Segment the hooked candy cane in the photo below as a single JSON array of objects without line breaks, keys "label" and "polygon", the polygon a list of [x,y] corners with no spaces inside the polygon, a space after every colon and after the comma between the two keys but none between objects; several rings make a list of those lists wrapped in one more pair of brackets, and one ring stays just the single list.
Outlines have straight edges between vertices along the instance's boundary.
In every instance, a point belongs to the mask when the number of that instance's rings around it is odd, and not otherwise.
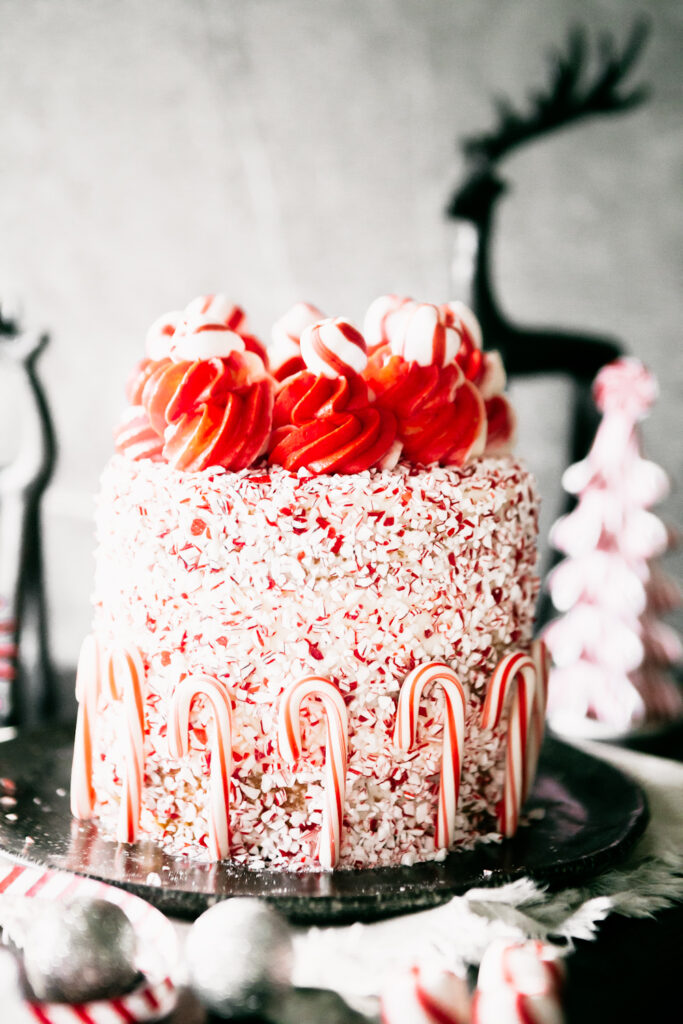
[{"label": "hooked candy cane", "polygon": [[532,658],[520,652],[514,652],[503,658],[496,667],[491,677],[482,712],[481,727],[485,729],[494,729],[500,722],[507,699],[512,693],[512,702],[508,722],[505,776],[503,797],[498,815],[500,831],[507,837],[514,835],[517,829],[520,809],[529,786],[529,735],[533,704],[536,698],[537,674]]},{"label": "hooked candy cane", "polygon": [[546,644],[542,639],[534,640],[531,647],[531,656],[535,669],[535,689],[532,707],[526,759],[524,800],[528,796],[535,777],[545,730],[545,722],[548,694],[548,685],[550,666],[550,654]]},{"label": "hooked candy cane", "polygon": [[232,769],[232,713],[230,697],[226,688],[216,678],[206,675],[188,676],[173,693],[169,717],[168,745],[171,756],[180,758],[186,756],[189,750],[189,715],[194,700],[203,696],[208,702],[214,722],[214,733],[212,746],[209,788],[209,852],[216,862],[229,856],[230,844],[229,809],[229,782]]},{"label": "hooked candy cane", "polygon": [[456,674],[448,665],[438,662],[430,662],[413,669],[406,677],[400,690],[394,738],[394,742],[401,750],[408,751],[415,745],[419,708],[424,688],[434,682],[439,682],[444,690],[445,706],[436,834],[436,844],[438,848],[448,848],[453,841],[455,830],[455,817],[458,801],[465,733],[466,693]]},{"label": "hooked candy cane", "polygon": [[144,735],[145,725],[143,689],[145,677],[145,671],[140,653],[137,649],[117,645],[108,653],[106,678],[112,698],[122,701],[125,723],[124,735],[125,749],[121,802],[117,830],[118,842],[131,843],[135,841],[138,833],[144,776]]},{"label": "hooked candy cane", "polygon": [[104,654],[95,636],[85,637],[79,656],[76,686],[76,693],[79,705],[71,779],[71,810],[75,817],[85,819],[92,817],[95,798],[92,782],[92,774],[95,745],[95,722],[99,697],[106,681],[110,696],[115,700],[122,700],[126,724],[124,731],[125,755],[117,838],[122,842],[134,842],[138,834],[144,772],[144,706],[143,691],[145,672],[141,656],[136,648],[128,649],[118,645]]},{"label": "hooked candy cane", "polygon": [[101,675],[100,652],[96,638],[92,635],[87,635],[83,641],[79,654],[76,679],[76,695],[78,707],[71,775],[70,796],[71,813],[77,818],[84,820],[91,818],[95,801],[95,795],[92,783],[92,773],[95,737],[95,724],[98,700],[101,688]]},{"label": "hooked candy cane", "polygon": [[283,693],[279,709],[278,730],[278,743],[281,755],[288,764],[295,762],[302,754],[300,711],[302,701],[309,697],[317,698],[323,702],[326,721],[326,753],[324,769],[324,800],[322,825],[317,853],[321,865],[326,868],[333,868],[339,860],[346,785],[348,722],[347,710],[341,693],[328,679],[318,676],[308,676],[291,683]]}]

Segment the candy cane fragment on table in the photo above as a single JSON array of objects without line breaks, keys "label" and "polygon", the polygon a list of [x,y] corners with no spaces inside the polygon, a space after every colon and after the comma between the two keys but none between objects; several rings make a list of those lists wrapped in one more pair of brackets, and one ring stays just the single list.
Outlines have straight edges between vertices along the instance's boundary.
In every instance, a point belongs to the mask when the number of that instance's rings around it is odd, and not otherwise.
[{"label": "candy cane fragment on table", "polygon": [[317,856],[322,868],[333,868],[339,861],[346,789],[348,728],[348,714],[342,695],[330,680],[319,676],[308,676],[293,682],[285,690],[280,701],[278,723],[278,743],[281,756],[289,765],[295,762],[302,756],[302,743],[300,714],[302,702],[309,697],[320,700],[323,705],[326,723],[326,752],[324,768],[324,799],[322,825],[317,851]]},{"label": "candy cane fragment on table", "polygon": [[145,670],[140,652],[134,647],[127,647],[117,644],[104,651],[95,637],[89,635],[83,643],[79,657],[76,691],[79,704],[71,782],[71,809],[75,817],[87,819],[92,816],[94,801],[92,785],[92,769],[96,742],[95,725],[98,701],[101,693],[108,691],[108,696],[115,701],[121,701],[124,715],[124,768],[122,774],[122,791],[116,837],[120,842],[133,843],[138,835],[144,776],[144,700]]},{"label": "candy cane fragment on table", "polygon": [[435,840],[437,848],[448,848],[452,844],[455,832],[455,822],[459,793],[465,738],[466,693],[456,674],[447,664],[439,662],[429,662],[414,669],[407,675],[401,687],[393,742],[400,749],[407,752],[411,750],[416,741],[419,710],[424,689],[435,682],[443,687],[445,701],[442,748],[436,832]]},{"label": "candy cane fragment on table", "polygon": [[482,712],[481,725],[482,729],[493,729],[499,724],[508,700],[512,700],[507,727],[507,740],[505,774],[503,797],[498,812],[499,827],[504,836],[512,837],[517,829],[521,807],[531,782],[529,768],[530,757],[529,736],[537,688],[537,669],[531,657],[521,652],[514,652],[503,658],[496,667],[491,677]]},{"label": "candy cane fragment on table", "polygon": [[229,857],[230,843],[229,809],[230,805],[230,778],[232,771],[232,709],[230,696],[226,687],[215,678],[207,675],[187,676],[174,691],[171,703],[168,727],[168,745],[171,756],[179,758],[187,756],[189,749],[190,727],[190,713],[194,701],[204,697],[211,712],[214,728],[211,749],[208,819],[209,823],[209,851],[214,862]]}]

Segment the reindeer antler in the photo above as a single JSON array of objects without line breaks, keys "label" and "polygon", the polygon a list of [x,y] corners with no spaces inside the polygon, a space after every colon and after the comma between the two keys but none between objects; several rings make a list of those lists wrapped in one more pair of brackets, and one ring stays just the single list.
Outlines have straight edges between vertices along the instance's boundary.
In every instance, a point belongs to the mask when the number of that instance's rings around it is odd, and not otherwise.
[{"label": "reindeer antler", "polygon": [[598,66],[593,78],[586,81],[590,51],[585,31],[581,26],[571,29],[565,52],[554,50],[550,52],[551,74],[549,86],[531,94],[531,110],[519,113],[505,98],[497,98],[495,103],[499,116],[499,125],[490,132],[466,138],[462,144],[467,157],[493,163],[517,146],[535,137],[555,130],[584,117],[596,114],[623,112],[643,102],[649,94],[648,87],[641,85],[621,92],[620,88],[639,57],[650,32],[650,22],[645,18],[639,18],[634,25],[620,53],[612,35],[606,32],[597,38]]}]

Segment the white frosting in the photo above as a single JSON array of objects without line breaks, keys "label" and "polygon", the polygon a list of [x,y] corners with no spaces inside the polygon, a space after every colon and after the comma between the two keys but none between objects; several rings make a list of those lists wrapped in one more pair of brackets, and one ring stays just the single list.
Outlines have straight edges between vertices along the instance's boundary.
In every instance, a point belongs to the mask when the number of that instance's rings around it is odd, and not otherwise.
[{"label": "white frosting", "polygon": [[[423,367],[438,362],[439,366],[444,367],[454,362],[461,343],[460,335],[454,328],[445,326],[438,308],[429,304],[420,304],[413,307],[410,313],[402,321],[402,329],[397,332],[391,340],[392,353],[402,356],[407,362],[416,362]],[[442,356],[437,360],[436,346],[438,335],[443,335],[444,346]]]},{"label": "white frosting", "polygon": [[348,339],[339,326],[347,322],[340,318],[334,319],[329,318],[317,324],[308,327],[303,331],[300,341],[301,354],[308,369],[315,374],[334,378],[339,376],[340,371],[325,353],[325,348],[343,364],[359,374],[367,367],[367,353],[358,345]]},{"label": "white frosting", "polygon": [[483,375],[477,386],[478,386],[484,400],[488,399],[501,394],[504,390],[506,385],[506,375],[502,359],[498,351],[484,353]]},{"label": "white frosting", "polygon": [[190,323],[203,317],[214,323],[225,324],[230,322],[231,327],[236,331],[246,328],[246,316],[241,308],[230,302],[224,294],[197,296],[186,306],[184,312],[184,318]]},{"label": "white frosting", "polygon": [[273,324],[271,332],[273,345],[277,347],[294,342],[298,348],[298,343],[304,329],[325,319],[325,314],[311,304],[304,302],[297,302],[278,320]]},{"label": "white frosting", "polygon": [[[171,696],[183,673],[207,673],[228,685],[235,700],[231,820],[233,858],[257,867],[266,863],[297,868],[315,863],[315,842],[323,811],[322,771],[324,738],[322,715],[316,712],[303,723],[307,758],[294,769],[284,766],[275,748],[280,692],[294,679],[313,674],[333,679],[345,698],[349,721],[348,773],[341,855],[342,867],[397,864],[443,856],[433,846],[443,734],[441,693],[425,695],[420,745],[408,755],[396,750],[393,741],[398,687],[413,665],[435,659],[447,661],[470,690],[455,845],[468,845],[480,834],[496,835],[493,815],[503,787],[502,732],[480,730],[481,700],[493,667],[513,646],[528,650],[538,581],[535,571],[537,501],[529,473],[514,459],[483,459],[463,469],[432,467],[420,471],[400,463],[394,470],[320,476],[257,468],[233,474],[220,469],[184,474],[166,465],[114,457],[104,473],[99,501],[94,630],[106,640],[115,631],[143,652],[148,667],[146,775],[140,830],[175,850],[201,855],[206,841],[209,774],[201,742],[195,739],[182,762],[168,758],[165,736]],[[95,765],[98,813],[108,821],[117,817],[122,744],[115,707],[108,705],[98,719],[105,759]],[[197,725],[209,725],[208,713],[200,707],[193,711]]]},{"label": "white frosting", "polygon": [[411,299],[391,294],[378,297],[371,303],[366,312],[363,323],[363,333],[369,347],[374,347],[391,340],[399,329],[403,319],[417,304]]},{"label": "white frosting", "polygon": [[483,342],[482,330],[478,320],[474,313],[466,304],[459,300],[454,300],[444,304],[441,308],[449,313],[453,319],[455,324],[462,323],[469,334],[476,347],[481,349]]},{"label": "white frosting", "polygon": [[285,363],[289,360],[300,356],[300,338],[303,331],[308,327],[325,319],[325,315],[313,305],[303,302],[298,302],[293,305],[281,318],[274,323],[271,330],[272,344],[268,352],[270,365],[275,373]]},{"label": "white frosting", "polygon": [[145,347],[147,357],[152,360],[157,361],[170,357],[173,343],[173,336],[184,315],[179,311],[170,311],[157,318],[147,331]]},{"label": "white frosting", "polygon": [[212,329],[216,322],[210,317],[202,316],[194,319],[176,333],[173,340],[172,358],[176,361],[218,358],[226,358],[234,352],[245,352],[245,343],[241,336],[233,331],[220,328]]}]

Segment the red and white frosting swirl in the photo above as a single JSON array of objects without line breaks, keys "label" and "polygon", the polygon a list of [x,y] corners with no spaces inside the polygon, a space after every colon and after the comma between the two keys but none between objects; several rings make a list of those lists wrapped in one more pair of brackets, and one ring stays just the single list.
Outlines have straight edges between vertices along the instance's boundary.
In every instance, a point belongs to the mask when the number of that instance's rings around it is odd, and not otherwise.
[{"label": "red and white frosting swirl", "polygon": [[232,303],[223,294],[199,296],[190,302],[183,312],[173,311],[162,315],[149,328],[146,340],[146,351],[148,358],[157,361],[168,358],[178,361],[229,357],[233,352],[254,351],[265,361],[265,349],[257,339],[248,333],[246,314],[242,308]]},{"label": "red and white frosting swirl", "polygon": [[396,437],[396,419],[391,412],[375,404],[365,381],[352,371],[334,378],[303,371],[285,380],[277,394],[273,411],[273,430],[269,446],[269,461],[293,472],[304,467],[317,474],[337,472],[342,473],[360,472],[373,467],[392,468],[398,460],[401,449]]},{"label": "red and white frosting swirl", "polygon": [[499,352],[482,352],[482,331],[474,313],[458,300],[438,306],[395,296],[383,296],[371,305],[365,320],[376,339],[384,339],[384,343],[371,349],[370,365],[364,375],[377,394],[378,400],[396,413],[405,457],[411,461],[459,464],[482,454],[499,456],[510,453],[516,428],[515,415],[503,391],[507,380]]},{"label": "red and white frosting swirl", "polygon": [[148,357],[138,364],[126,388],[130,405],[116,431],[116,448],[131,458],[164,460],[179,469],[201,470],[215,465],[234,470],[246,468],[265,452],[270,434],[275,383],[266,370],[266,351],[256,338],[246,333],[246,313],[221,295],[198,296],[182,313],[173,312],[160,317],[148,331],[146,347]]},{"label": "red and white frosting swirl", "polygon": [[437,306],[425,303],[411,305],[410,310],[403,315],[400,328],[394,334],[389,343],[392,352],[409,362],[415,362],[421,366],[435,365],[442,368],[454,362],[461,345],[460,333],[452,326],[448,325]]},{"label": "red and white frosting swirl", "polygon": [[276,380],[282,380],[306,368],[301,354],[300,345],[301,335],[305,329],[325,319],[325,314],[312,304],[305,302],[297,302],[278,320],[274,323],[271,331],[272,345],[268,352],[271,370]]},{"label": "red and white frosting swirl", "polygon": [[350,372],[361,373],[367,365],[367,346],[363,335],[348,321],[342,318],[329,318],[306,328],[302,333],[300,343],[302,356],[306,366],[312,373],[334,379],[341,374]]},{"label": "red and white frosting swirl", "polygon": [[364,317],[363,332],[369,351],[373,351],[381,345],[390,344],[395,336],[401,329],[405,317],[409,315],[417,304],[413,299],[392,294],[377,297],[370,305]]}]

